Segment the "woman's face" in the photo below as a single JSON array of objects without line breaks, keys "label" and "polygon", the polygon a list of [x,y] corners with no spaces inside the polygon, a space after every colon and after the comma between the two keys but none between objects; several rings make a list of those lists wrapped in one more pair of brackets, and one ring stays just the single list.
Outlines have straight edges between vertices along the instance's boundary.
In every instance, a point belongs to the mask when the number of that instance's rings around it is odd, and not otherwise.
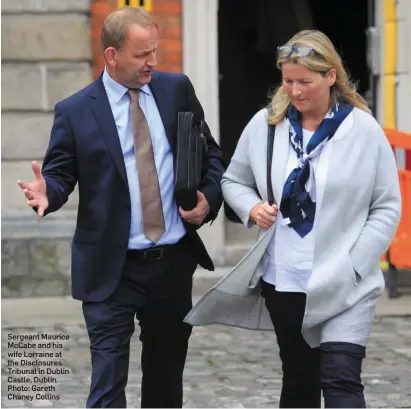
[{"label": "woman's face", "polygon": [[309,113],[322,113],[328,111],[329,100],[330,96],[330,87],[335,83],[336,75],[336,71],[333,67],[328,73],[324,75],[310,70],[301,64],[289,63],[283,63],[282,68],[283,86],[292,103],[298,111],[304,114]]}]

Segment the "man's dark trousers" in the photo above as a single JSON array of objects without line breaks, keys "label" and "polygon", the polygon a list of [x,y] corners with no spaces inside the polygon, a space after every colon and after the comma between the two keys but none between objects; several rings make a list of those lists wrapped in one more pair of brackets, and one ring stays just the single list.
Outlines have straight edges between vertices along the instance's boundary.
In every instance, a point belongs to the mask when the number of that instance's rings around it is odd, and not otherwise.
[{"label": "man's dark trousers", "polygon": [[168,247],[161,260],[144,260],[143,257],[157,258],[156,254],[129,250],[121,280],[114,294],[108,299],[102,302],[83,302],[83,311],[90,339],[92,362],[92,376],[90,394],[87,401],[87,407],[126,407],[125,389],[128,377],[130,352],[130,340],[135,328],[135,317],[139,321],[142,346],[141,366],[143,374],[141,392],[141,407],[182,407],[182,380],[189,339],[192,327],[183,323],[183,319],[192,307],[191,291],[192,287],[192,276],[197,263],[190,250],[188,241],[183,239],[180,243]]}]

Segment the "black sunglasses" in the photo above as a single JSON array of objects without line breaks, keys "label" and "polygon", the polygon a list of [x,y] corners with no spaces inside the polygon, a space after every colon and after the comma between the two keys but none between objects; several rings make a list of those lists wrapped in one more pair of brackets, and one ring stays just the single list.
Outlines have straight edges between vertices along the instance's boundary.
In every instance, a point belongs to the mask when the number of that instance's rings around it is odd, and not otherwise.
[{"label": "black sunglasses", "polygon": [[303,46],[299,46],[283,45],[285,46],[281,46],[277,47],[277,56],[281,58],[285,58],[289,56],[293,53],[297,54],[298,56],[305,57],[309,56],[310,54],[315,52],[314,48]]}]

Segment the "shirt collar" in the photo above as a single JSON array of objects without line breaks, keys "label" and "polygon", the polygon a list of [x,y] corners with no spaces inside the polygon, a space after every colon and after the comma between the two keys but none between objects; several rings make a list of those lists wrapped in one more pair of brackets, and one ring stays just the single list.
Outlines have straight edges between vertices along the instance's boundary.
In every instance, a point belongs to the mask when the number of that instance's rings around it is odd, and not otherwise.
[{"label": "shirt collar", "polygon": [[[105,68],[104,70],[102,80],[106,90],[110,97],[116,105],[120,101],[123,96],[128,92],[128,88],[117,82],[111,78]],[[151,95],[151,90],[148,84],[147,84],[140,88],[146,94]]]},{"label": "shirt collar", "polygon": [[152,95],[151,90],[148,84],[144,85],[143,88],[142,86],[140,90],[144,92],[144,93],[148,95]]}]

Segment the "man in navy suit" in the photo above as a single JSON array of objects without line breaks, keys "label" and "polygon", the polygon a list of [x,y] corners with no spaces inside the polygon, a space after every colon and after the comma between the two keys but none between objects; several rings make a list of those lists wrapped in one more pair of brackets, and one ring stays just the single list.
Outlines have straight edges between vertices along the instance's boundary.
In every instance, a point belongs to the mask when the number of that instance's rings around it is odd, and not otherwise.
[{"label": "man in navy suit", "polygon": [[[81,300],[90,341],[92,368],[91,387],[86,407],[126,407],[125,388],[128,376],[130,339],[134,331],[134,318],[138,318],[142,348],[141,365],[143,374],[141,393],[141,407],[182,407],[182,379],[191,327],[182,321],[191,308],[192,276],[198,264],[211,271],[214,266],[196,230],[204,224],[215,219],[222,203],[220,183],[224,168],[220,149],[208,131],[208,153],[203,164],[203,175],[196,208],[184,212],[175,202],[173,163],[175,155],[178,111],[192,111],[199,120],[205,117],[188,76],[154,71],[157,64],[158,28],[152,16],[137,8],[124,8],[111,13],[104,22],[101,36],[106,69],[95,82],[56,105],[54,122],[42,169],[34,161],[32,166],[35,177],[32,183],[18,182],[30,206],[42,217],[61,208],[78,182],[79,195],[78,218],[72,246],[72,292],[75,299]],[[155,194],[154,186],[158,186],[159,198],[144,203],[145,195]],[[144,139],[145,147],[137,146]],[[151,165],[154,170],[146,172]]]}]

